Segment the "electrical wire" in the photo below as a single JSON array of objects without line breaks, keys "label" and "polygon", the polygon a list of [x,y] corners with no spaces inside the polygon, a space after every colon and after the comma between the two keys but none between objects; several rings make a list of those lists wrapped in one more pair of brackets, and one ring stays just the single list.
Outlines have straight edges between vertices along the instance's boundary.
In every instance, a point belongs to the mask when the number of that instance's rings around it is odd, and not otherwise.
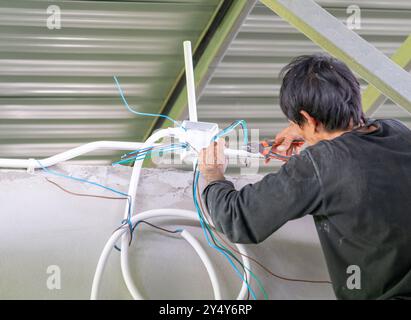
[{"label": "electrical wire", "polygon": [[[282,280],[293,282],[297,282],[317,284],[332,284],[332,282],[325,280],[315,280],[297,279],[285,277],[276,274],[270,270],[260,262],[253,258],[246,255],[243,255],[252,261],[268,273],[273,276]],[[239,120],[234,122],[228,127],[224,129],[218,134],[214,137],[214,141],[220,138],[234,129],[240,124],[244,132],[244,145],[248,146],[248,134],[247,125],[244,120]],[[217,233],[216,233],[225,244],[229,244]],[[230,245],[228,246],[235,252],[241,254]],[[198,191],[198,198],[201,206],[201,197]],[[287,156],[278,155],[287,159],[292,158]],[[206,218],[208,224],[210,223]],[[207,216],[204,214],[205,218]]]},{"label": "electrical wire", "polygon": [[[114,197],[95,195],[91,194],[87,194],[75,192],[68,190],[57,183],[53,181],[46,177],[45,180],[59,188],[61,190],[67,193],[75,196],[84,197],[88,197],[104,199],[113,200],[126,200],[129,198],[123,197]],[[151,227],[159,230],[165,232],[172,234],[176,234],[181,233],[184,229],[177,229],[173,231],[156,225],[146,221],[142,220],[138,222],[133,226],[133,233],[139,224],[145,224]],[[244,266],[239,259],[232,255],[232,256],[236,261],[242,268],[245,273],[245,269],[246,270]],[[122,251],[117,245],[113,246],[119,251]],[[212,239],[215,245],[218,245],[214,237]],[[249,298],[250,292],[247,290],[247,301]],[[114,232],[120,228],[124,228],[126,226],[122,225],[117,229]]]},{"label": "electrical wire", "polygon": [[[182,232],[184,230],[182,229],[177,229],[173,231],[168,229],[163,228],[151,223],[144,220],[141,220],[135,224],[134,229],[140,224],[145,224],[153,228],[172,234],[177,234]],[[246,272],[246,270],[243,264],[242,264],[240,260],[238,260],[233,254],[233,258],[236,259],[237,263],[239,263],[242,268],[244,273]],[[249,300],[250,295],[250,291],[247,291],[247,300]],[[218,245],[213,237],[213,241],[216,246]]]},{"label": "electrical wire", "polygon": [[[113,163],[113,166],[117,165],[126,164],[132,162],[139,161],[143,161],[146,159],[150,159],[154,152],[155,152],[159,154],[167,152],[170,152],[179,150],[183,150],[187,148],[187,144],[185,143],[181,143],[183,144],[173,144],[155,147],[147,148],[139,150],[134,151],[133,153],[127,154],[122,156],[122,160],[116,161],[118,162]],[[131,154],[137,154],[136,156],[130,157],[126,157]]]},{"label": "electrical wire", "polygon": [[243,131],[243,133],[244,145],[247,146],[248,144],[248,129],[247,124],[245,120],[238,120],[236,121],[235,121],[229,126],[218,133],[213,139],[213,141],[215,141],[227,134],[233,130],[238,126],[241,126]]},{"label": "electrical wire", "polygon": [[[231,260],[229,256],[230,256],[235,260],[242,266],[243,270],[247,270],[245,268],[232,252],[220,244],[216,243],[218,242],[210,228],[207,225],[202,218],[202,214],[201,209],[198,204],[196,197],[196,189],[198,189],[198,184],[199,172],[197,172],[198,166],[198,161],[195,165],[193,184],[193,197],[196,208],[199,216],[200,222],[203,228],[207,241],[211,247],[213,247],[225,256],[240,277],[246,284],[248,289],[248,293],[252,295],[255,300],[256,298],[255,293],[254,293],[247,280],[243,278],[243,277]],[[213,137],[212,141],[215,141],[227,134],[233,130],[240,125],[243,130],[243,134],[244,144],[248,146],[248,134],[247,123],[243,120],[238,120],[233,122],[230,126],[224,129],[219,133]],[[255,280],[263,293],[265,298],[268,299],[268,295],[261,284],[260,280],[248,268],[248,271]],[[209,233],[214,243],[214,247],[210,242],[208,237],[207,232]]]},{"label": "electrical wire", "polygon": [[[247,258],[253,262],[265,271],[272,276],[277,278],[283,280],[291,282],[297,282],[317,284],[332,284],[332,282],[325,280],[314,280],[298,279],[290,278],[278,275],[273,272],[259,261],[256,259],[245,254],[243,254],[237,250],[231,245],[217,232],[215,234],[219,237],[222,242],[234,252]],[[207,223],[210,225],[210,221],[208,219],[205,209],[203,205],[202,200],[200,193],[199,188],[197,188],[197,197],[199,200],[199,204],[201,209],[204,214],[205,215],[203,215]]]},{"label": "electrical wire", "polygon": [[[126,200],[129,198],[123,197],[113,197],[87,194],[75,192],[68,190],[60,185],[54,181],[50,180],[49,178],[45,178],[45,180],[59,188],[61,190],[67,193],[75,196],[84,197],[88,197],[104,199],[113,200]],[[141,224],[145,224],[151,227],[172,234],[182,233],[182,229],[177,229],[173,231],[158,226],[152,223],[142,220],[138,222],[133,226],[133,232],[134,232],[138,225]],[[245,273],[245,269],[242,263],[234,256],[233,256],[243,269]],[[212,238],[213,242],[217,247],[217,244],[214,238]],[[115,247],[118,251],[122,251],[121,250],[117,245]],[[124,224],[117,229],[114,231],[116,231],[120,228],[124,228]],[[249,298],[249,292],[248,290],[248,294],[247,301]]]},{"label": "electrical wire", "polygon": [[143,220],[141,220],[135,224],[133,230],[134,230],[141,224],[145,224],[151,227],[167,233],[174,234],[182,233],[183,229],[170,230],[156,225],[147,221]]},{"label": "electrical wire", "polygon": [[[210,247],[211,247],[222,253],[236,272],[239,277],[246,283],[248,289],[254,300],[256,300],[256,296],[253,290],[247,280],[239,271],[230,258],[234,256],[237,261],[242,265],[240,261],[226,248],[220,244],[218,244],[215,246],[210,242],[208,234],[209,233],[212,239],[216,240],[213,233],[203,219],[203,215],[197,201],[196,192],[198,185],[199,173],[197,169],[198,165],[196,163],[194,172],[193,191],[193,197],[196,209],[199,217],[200,223],[202,227],[207,241]],[[257,276],[255,276],[249,268],[245,268],[256,281],[261,291],[263,292],[265,299],[268,299],[268,296],[261,283]]]},{"label": "electrical wire", "polygon": [[[333,284],[329,281],[298,279],[290,278],[278,275],[273,272],[267,267],[257,260],[247,255],[243,254],[237,250],[217,232],[213,233],[232,251],[238,254],[246,257],[252,261],[257,265],[264,270],[269,274],[279,279],[292,282],[298,282],[318,284]],[[113,200],[126,200],[129,198],[123,197],[113,197],[97,195],[80,193],[68,190],[60,185],[56,182],[49,179],[50,178],[45,178],[45,180],[54,185],[63,191],[67,193],[75,196],[84,197],[88,197],[104,199]],[[207,216],[205,207],[204,207],[199,188],[197,188],[197,198],[204,217],[206,222],[212,229],[216,231],[211,225],[209,220]],[[162,231],[172,233],[176,233],[181,230],[172,231],[156,226],[146,221],[142,221],[140,222],[149,225]],[[216,246],[217,244],[214,238],[212,239]],[[136,225],[132,228],[135,229]]]},{"label": "electrical wire", "polygon": [[63,191],[67,193],[75,196],[86,197],[98,198],[102,199],[115,200],[126,200],[129,198],[125,197],[114,197],[98,195],[88,194],[83,193],[79,193],[68,190],[60,185],[56,182],[49,179],[50,178],[45,178],[45,180],[54,185]]},{"label": "electrical wire", "polygon": [[134,151],[127,153],[122,156],[121,155],[121,159],[129,159],[127,158],[131,155],[144,153],[149,152],[153,150],[160,149],[168,147],[182,147],[184,148],[188,146],[188,143],[183,143],[175,144],[177,143],[172,143],[172,144],[157,146],[153,146],[145,148],[138,149]]},{"label": "electrical wire", "polygon": [[193,184],[193,196],[194,202],[200,223],[209,246],[215,249],[223,255],[228,261],[242,281],[245,283],[250,293],[254,300],[256,300],[256,296],[247,279],[247,276],[244,278],[233,262],[228,254],[223,250],[219,247],[214,245],[210,242],[210,239],[208,233],[210,231],[207,227],[202,217],[202,214],[198,204],[198,202],[196,198],[196,190],[198,183],[199,173],[197,170],[197,163],[195,166],[195,172]]},{"label": "electrical wire", "polygon": [[104,189],[123,196],[127,198],[128,206],[128,215],[126,220],[125,218],[122,222],[123,225],[127,224],[129,228],[130,232],[130,239],[129,243],[131,246],[132,238],[132,229],[133,227],[131,223],[131,196],[125,193],[98,183],[85,179],[67,175],[61,173],[50,169],[45,167],[39,160],[35,160],[39,165],[43,171],[50,174],[64,178],[79,182],[85,183]]},{"label": "electrical wire", "polygon": [[149,113],[139,112],[131,108],[126,98],[119,82],[116,76],[113,76],[113,77],[121,99],[124,105],[131,113],[142,116],[158,117],[166,119],[172,122],[177,126],[182,128],[186,129],[180,125],[177,121],[166,115],[161,114]]}]

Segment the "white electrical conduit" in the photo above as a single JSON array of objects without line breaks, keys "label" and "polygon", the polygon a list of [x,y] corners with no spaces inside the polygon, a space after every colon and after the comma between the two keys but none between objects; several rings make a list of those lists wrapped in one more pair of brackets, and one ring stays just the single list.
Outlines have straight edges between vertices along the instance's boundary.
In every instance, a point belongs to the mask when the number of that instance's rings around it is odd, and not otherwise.
[{"label": "white electrical conduit", "polygon": [[[144,143],[106,141],[99,141],[86,144],[69,150],[45,159],[40,160],[41,165],[45,167],[49,167],[61,162],[67,161],[79,156],[101,149],[118,150],[135,150],[159,145],[155,142],[165,137],[174,136],[178,137],[182,132],[183,128],[168,128],[156,132]],[[131,295],[134,299],[144,299],[132,280],[128,256],[129,239],[127,233],[122,232],[120,235],[122,237],[121,244],[122,249],[121,254],[121,267],[124,280]],[[34,159],[0,159],[0,168],[19,168],[34,169],[41,168],[40,164]],[[134,166],[130,182],[128,194],[131,198],[130,211],[132,215],[134,211],[135,197],[142,167],[143,161],[137,161]],[[246,270],[242,287],[237,299],[245,299],[248,290],[247,283],[251,279],[248,271],[250,268],[250,262],[247,258],[241,257]],[[238,150],[226,149],[224,153],[228,156],[233,156],[259,158],[259,154],[252,154],[245,151]],[[237,245],[238,249],[242,254],[246,253],[243,246]],[[128,206],[126,206],[124,219],[128,219]],[[194,220],[198,221],[198,217],[196,214]]]},{"label": "white electrical conduit", "polygon": [[[129,250],[129,241],[128,234],[126,233],[122,235],[121,244],[121,267],[123,278],[128,289],[133,299],[139,300],[143,299],[139,291],[136,287],[132,278],[130,270],[128,248]],[[130,211],[132,216],[134,211],[135,199],[136,194],[141,171],[142,167],[143,161],[137,161],[134,165],[130,181],[128,193],[127,194],[131,197],[130,204],[127,204],[125,208],[124,219],[127,219],[129,214],[129,205],[131,206]],[[142,147],[143,148],[149,147],[154,143],[159,140],[165,137],[170,136],[178,135],[183,129],[179,128],[168,128],[156,132],[146,140]]]},{"label": "white electrical conduit", "polygon": [[[90,300],[94,300],[98,299],[101,280],[104,272],[105,266],[112,251],[114,246],[120,237],[129,231],[128,227],[124,227],[114,232],[106,244],[100,256],[94,277],[92,287]],[[185,239],[194,249],[201,259],[208,273],[212,286],[215,300],[218,300],[222,299],[220,286],[215,269],[210,259],[201,245],[186,229],[181,232],[181,237]],[[152,218],[167,217],[172,217],[186,220],[190,220],[198,222],[198,219],[196,213],[191,211],[174,209],[159,209],[155,210],[152,210],[141,213],[135,216],[131,219],[133,226],[140,221],[145,221]]]},{"label": "white electrical conduit", "polygon": [[[136,300],[142,300],[143,297],[136,286],[131,275],[128,250],[129,248],[129,238],[127,233],[123,233],[121,241],[121,269],[125,283],[132,297]],[[141,161],[135,163],[130,181],[128,194],[131,198],[131,213],[135,212],[134,211],[135,197],[137,190],[140,175],[143,162]],[[179,134],[182,133],[183,128],[168,128],[156,132],[151,136],[147,140],[143,145],[142,148],[150,147],[152,144],[161,139],[168,136],[175,136],[178,138]],[[247,282],[249,282],[250,276],[248,270],[250,270],[250,264],[249,259],[242,256],[244,266],[246,271],[245,272],[244,279],[238,299],[245,299],[248,289]],[[128,204],[125,208],[124,219],[127,219],[129,214]],[[240,252],[245,248],[238,246]],[[198,221],[198,216],[196,216],[196,220]]]},{"label": "white electrical conduit", "polygon": [[[61,153],[45,159],[39,160],[44,167],[48,167],[77,157],[97,150],[135,150],[140,149],[143,143],[127,142],[103,141],[98,141],[96,142],[88,143]],[[0,168],[32,168],[34,169],[41,168],[40,164],[34,159],[0,159]]]},{"label": "white electrical conduit", "polygon": [[[126,226],[114,232],[104,247],[99,259],[93,280],[91,295],[91,299],[94,300],[98,299],[98,295],[103,274],[110,254],[119,238],[128,233],[129,230]],[[155,209],[140,213],[132,218],[130,222],[134,225],[140,221],[155,218],[166,218],[170,217],[193,221],[199,223],[197,212],[178,209]],[[184,230],[181,235],[195,250],[201,259],[207,270],[213,289],[215,299],[218,300],[222,299],[221,294],[220,285],[217,278],[215,270],[206,253],[199,243],[188,231]],[[250,270],[250,260],[244,256],[247,255],[245,247],[240,244],[236,244],[236,246],[241,255],[242,262],[246,271],[244,276],[248,283],[250,279],[249,269]],[[246,298],[248,288],[246,283],[244,281],[237,298],[238,300],[242,300]],[[142,299],[141,293],[138,293],[141,299]],[[126,243],[127,248],[130,243]],[[124,248],[122,247],[122,253]]]},{"label": "white electrical conduit", "polygon": [[[95,141],[97,142],[88,143],[47,158],[37,160],[45,167],[49,167],[57,164],[61,162],[67,161],[91,152],[99,150],[115,150],[124,151],[141,149],[144,143],[134,142],[103,141],[102,141]],[[37,169],[42,168],[35,159],[16,159],[0,158],[0,168],[30,169],[29,168]],[[247,158],[260,158],[261,156],[257,154],[253,154],[242,150],[225,149],[225,156],[237,156]],[[151,144],[151,146],[157,146],[160,144]]]}]

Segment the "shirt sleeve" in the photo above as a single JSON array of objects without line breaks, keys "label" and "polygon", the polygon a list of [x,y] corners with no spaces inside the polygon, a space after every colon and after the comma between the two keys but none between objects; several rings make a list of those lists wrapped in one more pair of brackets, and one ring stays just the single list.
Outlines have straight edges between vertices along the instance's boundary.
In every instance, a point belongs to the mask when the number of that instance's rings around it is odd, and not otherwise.
[{"label": "shirt sleeve", "polygon": [[254,184],[250,184],[237,191],[231,181],[219,181],[209,184],[202,193],[204,201],[217,230],[224,233],[233,243],[258,243],[264,240],[288,221],[316,212],[322,206],[321,186],[317,171],[311,159],[311,155],[307,151],[303,151],[299,156],[292,157],[278,172],[266,175],[262,180]]}]

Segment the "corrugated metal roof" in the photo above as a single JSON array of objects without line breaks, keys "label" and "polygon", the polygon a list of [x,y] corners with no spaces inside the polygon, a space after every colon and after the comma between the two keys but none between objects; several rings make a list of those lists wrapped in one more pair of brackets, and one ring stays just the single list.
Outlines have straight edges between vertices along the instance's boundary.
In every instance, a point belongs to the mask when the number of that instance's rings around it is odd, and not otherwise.
[{"label": "corrugated metal roof", "polygon": [[[84,1],[4,0],[0,3],[0,157],[39,157],[48,156],[86,142],[97,140],[114,140],[137,141],[142,139],[155,119],[134,116],[123,108],[111,76],[118,75],[131,106],[142,112],[158,112],[165,98],[173,86],[183,67],[183,40],[191,40],[195,46],[212,19],[221,1],[216,0],[152,1]],[[46,26],[48,5],[58,5],[61,10],[61,30],[49,30]],[[110,160],[111,152],[105,151],[88,158]]]},{"label": "corrugated metal roof", "polygon": [[[258,4],[244,23],[237,37],[230,46],[223,60],[205,90],[199,102],[199,118],[203,121],[217,122],[222,127],[229,125],[234,119],[246,119],[251,129],[260,129],[260,139],[273,138],[278,131],[285,127],[287,123],[280,109],[278,98],[281,81],[278,77],[279,72],[294,56],[322,52],[320,48],[262,4]],[[392,55],[411,32],[411,5],[409,1],[368,1],[364,0],[355,2],[361,9],[361,19],[362,25],[360,30],[356,30],[360,35],[387,55]],[[411,127],[411,118],[410,114],[388,101],[381,109],[376,112],[375,117],[393,117],[401,120]],[[346,7],[354,2],[348,1],[316,1],[329,12],[343,21],[347,19]],[[364,88],[367,84],[361,80]],[[278,162],[271,166],[279,166]]]},{"label": "corrugated metal roof", "polygon": [[[143,112],[155,112],[159,110],[183,66],[182,41],[188,39],[196,43],[218,7],[220,0],[102,1],[2,0],[0,7],[0,157],[44,157],[93,140],[141,140],[152,123],[152,119],[132,115],[124,109],[119,99],[111,77],[118,75],[131,105]],[[246,20],[206,88],[199,102],[199,120],[217,122],[222,128],[236,119],[246,119],[251,127],[260,129],[260,139],[273,137],[286,123],[278,104],[278,93],[280,85],[279,70],[296,55],[318,52],[322,50],[260,3]],[[388,55],[392,55],[411,31],[411,3],[407,0],[359,0],[354,3],[362,8],[362,29],[355,31]],[[340,0],[320,0],[319,4],[342,21],[347,18],[346,8],[354,2]],[[62,30],[47,30],[45,23],[47,17],[46,8],[53,3],[62,7]],[[375,115],[381,117],[397,117],[411,126],[411,116],[388,101]],[[114,158],[115,153],[102,151],[88,158],[93,161]]]}]

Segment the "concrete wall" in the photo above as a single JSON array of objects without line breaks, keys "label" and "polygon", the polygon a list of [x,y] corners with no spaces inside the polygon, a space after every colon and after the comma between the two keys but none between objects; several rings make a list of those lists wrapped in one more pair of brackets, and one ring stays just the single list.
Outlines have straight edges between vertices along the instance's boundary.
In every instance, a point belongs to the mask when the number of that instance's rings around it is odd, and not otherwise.
[{"label": "concrete wall", "polygon": [[[112,194],[89,185],[49,175],[41,171],[31,174],[21,171],[8,171],[2,170],[0,177],[0,299],[88,299],[95,268],[102,248],[115,228],[120,225],[125,204],[124,200],[109,200],[77,197],[66,193],[45,180],[46,176],[68,189],[76,192],[108,195]],[[158,299],[213,299],[211,286],[202,263],[188,244],[177,236],[171,236],[141,225],[137,231],[130,251],[135,280],[147,298]],[[248,246],[249,254],[257,258],[273,271],[284,276],[321,280],[328,279],[328,274],[312,218],[307,217],[287,224],[262,244]],[[138,211],[159,208],[173,208],[194,209],[191,194],[192,172],[153,169],[143,171],[136,207]],[[277,279],[267,274],[258,267],[253,267],[253,271],[260,276],[271,299],[335,299],[331,285],[295,283]],[[127,191],[131,169],[124,167],[83,167],[71,165],[57,166],[56,171],[84,178],[122,190]],[[118,252],[114,251],[105,272],[101,295],[105,299],[130,299],[121,276]],[[239,280],[224,258],[206,245],[201,230],[193,226],[188,227],[204,244],[216,264],[220,279],[225,284],[224,297],[228,299],[235,298],[240,286]],[[47,286],[48,268],[55,265],[61,269],[61,290],[50,290]],[[259,180],[261,176],[232,177],[238,187]],[[254,288],[261,300],[262,296],[254,282]],[[180,225],[180,221],[173,220],[171,225]],[[170,224],[157,221],[161,225],[166,226]]]}]

